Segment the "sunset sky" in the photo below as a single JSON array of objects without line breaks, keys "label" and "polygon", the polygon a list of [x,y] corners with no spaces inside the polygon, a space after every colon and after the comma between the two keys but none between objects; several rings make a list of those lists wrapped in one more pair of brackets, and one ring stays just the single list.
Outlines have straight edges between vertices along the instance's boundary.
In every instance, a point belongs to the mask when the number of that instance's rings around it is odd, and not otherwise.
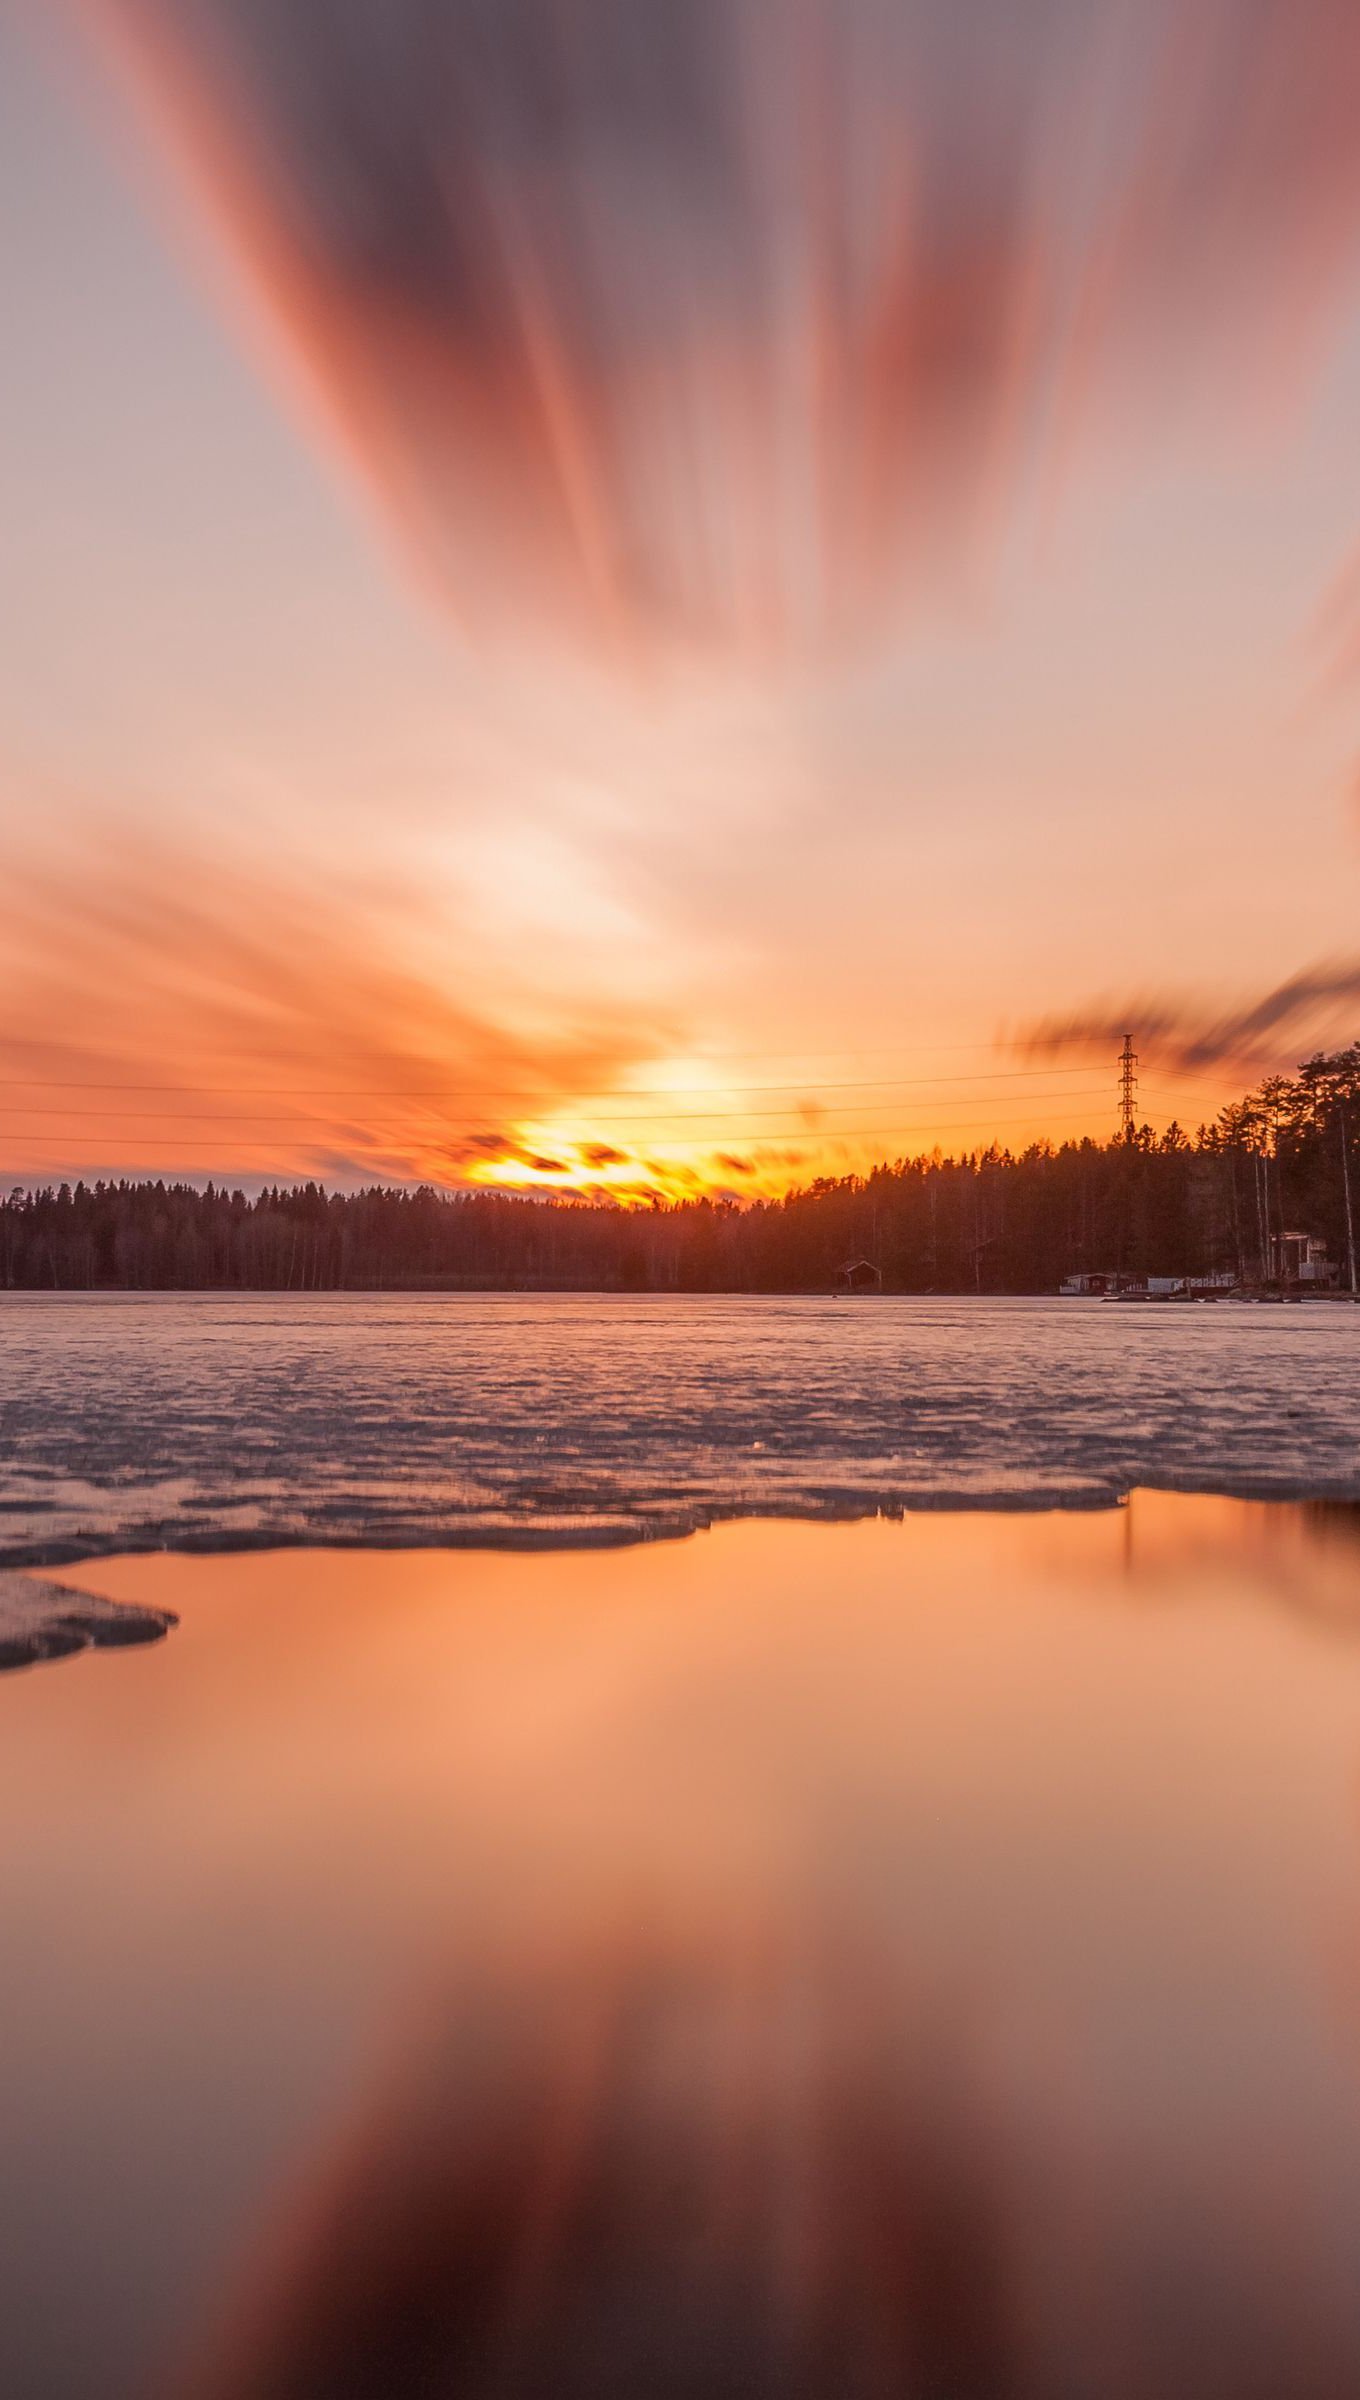
[{"label": "sunset sky", "polygon": [[1270,1067],[1360,1029],[1360,10],[1335,0],[587,0],[0,0],[0,808],[0,1177],[8,1184],[107,1173],[755,1194],[905,1152],[1113,1130],[1115,1023],[1139,1031],[1145,1116],[1193,1124]]}]

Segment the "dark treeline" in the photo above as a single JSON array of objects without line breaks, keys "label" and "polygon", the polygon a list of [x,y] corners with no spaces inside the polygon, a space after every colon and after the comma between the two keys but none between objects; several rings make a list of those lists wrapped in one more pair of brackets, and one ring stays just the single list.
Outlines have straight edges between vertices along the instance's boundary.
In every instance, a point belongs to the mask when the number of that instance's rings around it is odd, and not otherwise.
[{"label": "dark treeline", "polygon": [[1274,1236],[1289,1229],[1323,1238],[1349,1286],[1360,1195],[1360,1043],[1269,1082],[1191,1137],[1176,1126],[1122,1140],[904,1159],[861,1176],[819,1180],[777,1202],[694,1200],[627,1209],[594,1200],[379,1188],[337,1195],[314,1183],[257,1194],[143,1180],[13,1192],[0,1205],[0,1284],[11,1289],[255,1289],[284,1290],[474,1288],[761,1292],[828,1289],[843,1262],[863,1256],[879,1268],[888,1291],[1039,1293],[1082,1270],[1168,1275],[1232,1272],[1249,1282],[1270,1277]]}]

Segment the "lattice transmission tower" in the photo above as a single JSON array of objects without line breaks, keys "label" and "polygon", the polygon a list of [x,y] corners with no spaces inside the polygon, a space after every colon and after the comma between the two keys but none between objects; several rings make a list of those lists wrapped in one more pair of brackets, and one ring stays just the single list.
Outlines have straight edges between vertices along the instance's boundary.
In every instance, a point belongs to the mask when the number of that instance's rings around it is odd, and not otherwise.
[{"label": "lattice transmission tower", "polygon": [[1119,1113],[1122,1138],[1130,1143],[1135,1139],[1137,1091],[1138,1087],[1137,1070],[1138,1058],[1133,1046],[1132,1033],[1126,1033],[1119,1059]]}]

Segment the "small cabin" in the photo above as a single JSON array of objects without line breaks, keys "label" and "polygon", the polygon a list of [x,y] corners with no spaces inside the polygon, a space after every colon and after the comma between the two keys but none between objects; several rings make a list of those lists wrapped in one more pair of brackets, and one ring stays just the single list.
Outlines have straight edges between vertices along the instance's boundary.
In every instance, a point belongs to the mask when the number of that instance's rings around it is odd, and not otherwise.
[{"label": "small cabin", "polygon": [[1301,1232],[1282,1231],[1272,1239],[1273,1266],[1276,1278],[1283,1284],[1294,1283],[1325,1287],[1337,1281],[1338,1267],[1329,1260],[1325,1241]]},{"label": "small cabin", "polygon": [[833,1288],[837,1294],[853,1294],[882,1293],[882,1272],[874,1263],[862,1257],[847,1262],[837,1270]]}]

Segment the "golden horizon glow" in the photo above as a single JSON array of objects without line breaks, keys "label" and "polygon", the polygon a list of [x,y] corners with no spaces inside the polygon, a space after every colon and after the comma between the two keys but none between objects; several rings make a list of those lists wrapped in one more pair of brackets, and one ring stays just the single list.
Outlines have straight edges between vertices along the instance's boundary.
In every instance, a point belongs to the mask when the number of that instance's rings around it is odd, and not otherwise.
[{"label": "golden horizon glow", "polygon": [[[315,1092],[299,1100],[296,1087],[270,1083],[95,1098],[97,1082],[80,1092],[66,1122],[51,1090],[39,1134],[24,1130],[25,1104],[11,1100],[5,1139],[44,1150],[55,1163],[24,1175],[5,1163],[5,1181],[90,1180],[110,1140],[127,1146],[110,1170],[256,1184],[276,1180],[369,1181],[586,1199],[640,1207],[698,1197],[773,1200],[819,1176],[845,1176],[917,1156],[958,1155],[1111,1137],[1115,1129],[1113,1061],[1104,1057],[1056,1067],[981,1066],[982,1044],[966,1071],[952,1076],[935,1056],[926,1075],[868,1075],[864,1058],[840,1061],[837,1077],[809,1072],[791,1081],[721,1079],[721,1063],[709,1062],[703,1087],[691,1080],[702,1066],[693,1054],[650,1063],[650,1085],[625,1084],[540,1114],[479,1105],[476,1091],[441,1105],[436,1087],[388,1097],[381,1134],[370,1130],[374,1093]],[[1243,1077],[1231,1067],[1183,1070],[1153,1067],[1142,1115],[1160,1131],[1174,1119],[1191,1130],[1241,1089]],[[341,1161],[334,1148],[334,1117],[346,1118],[354,1141]]]}]

